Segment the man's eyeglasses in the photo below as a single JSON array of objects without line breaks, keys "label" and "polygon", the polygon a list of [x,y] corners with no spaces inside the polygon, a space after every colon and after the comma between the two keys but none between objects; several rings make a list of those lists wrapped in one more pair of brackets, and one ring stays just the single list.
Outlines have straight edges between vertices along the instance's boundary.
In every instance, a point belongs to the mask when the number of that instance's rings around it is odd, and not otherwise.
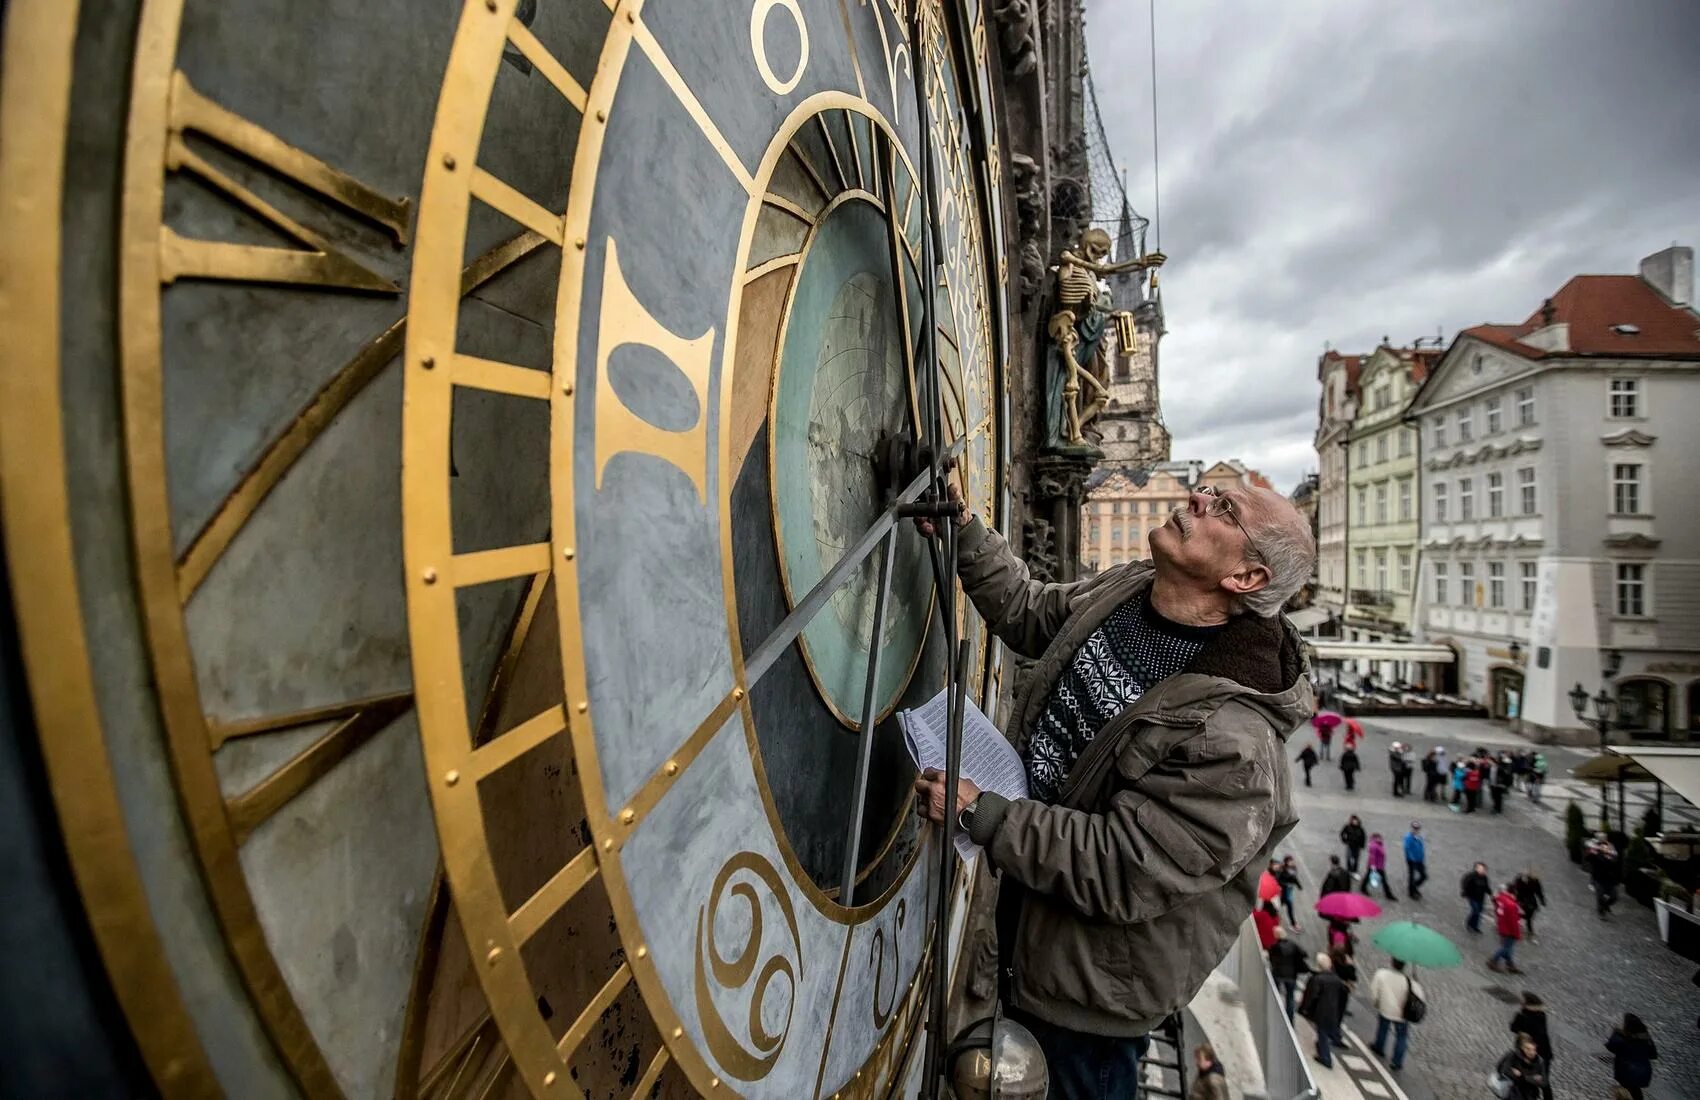
[{"label": "man's eyeglasses", "polygon": [[1226,516],[1241,530],[1253,558],[1260,561],[1264,559],[1254,540],[1240,518],[1233,501],[1222,494],[1218,488],[1213,486],[1204,486],[1196,491],[1211,498],[1211,502],[1206,509],[1207,514],[1216,517]]}]

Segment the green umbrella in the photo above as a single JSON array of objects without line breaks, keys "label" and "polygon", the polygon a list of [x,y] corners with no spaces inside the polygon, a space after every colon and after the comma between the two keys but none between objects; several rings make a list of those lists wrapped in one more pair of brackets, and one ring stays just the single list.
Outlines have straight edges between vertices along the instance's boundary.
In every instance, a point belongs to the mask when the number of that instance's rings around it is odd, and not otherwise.
[{"label": "green umbrella", "polygon": [[1372,942],[1392,956],[1411,964],[1434,968],[1456,967],[1462,962],[1459,951],[1447,938],[1432,929],[1410,921],[1398,921],[1385,926],[1374,935]]}]

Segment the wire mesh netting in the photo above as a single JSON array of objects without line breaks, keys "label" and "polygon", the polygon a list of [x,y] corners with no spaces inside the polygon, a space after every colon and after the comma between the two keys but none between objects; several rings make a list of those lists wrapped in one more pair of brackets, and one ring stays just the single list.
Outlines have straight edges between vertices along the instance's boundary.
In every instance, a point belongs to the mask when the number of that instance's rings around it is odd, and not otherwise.
[{"label": "wire mesh netting", "polygon": [[1149,221],[1135,211],[1126,192],[1125,171],[1115,160],[1104,126],[1089,64],[1084,81],[1086,105],[1085,132],[1092,215],[1091,222],[1109,232],[1115,244],[1112,257],[1119,261],[1143,255]]}]

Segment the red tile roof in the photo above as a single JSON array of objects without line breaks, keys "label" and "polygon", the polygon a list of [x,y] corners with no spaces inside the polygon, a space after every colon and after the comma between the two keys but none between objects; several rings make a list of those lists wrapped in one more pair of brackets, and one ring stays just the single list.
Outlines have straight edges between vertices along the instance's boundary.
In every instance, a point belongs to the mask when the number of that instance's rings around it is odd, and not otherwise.
[{"label": "red tile roof", "polygon": [[[1643,358],[1700,359],[1700,318],[1687,309],[1671,305],[1638,275],[1577,275],[1553,296],[1551,323],[1568,323],[1570,351],[1549,351],[1522,343],[1523,338],[1548,324],[1539,309],[1520,325],[1484,324],[1465,329],[1463,333],[1529,359],[1593,356]],[[1640,332],[1626,335],[1613,327],[1633,324]]]}]

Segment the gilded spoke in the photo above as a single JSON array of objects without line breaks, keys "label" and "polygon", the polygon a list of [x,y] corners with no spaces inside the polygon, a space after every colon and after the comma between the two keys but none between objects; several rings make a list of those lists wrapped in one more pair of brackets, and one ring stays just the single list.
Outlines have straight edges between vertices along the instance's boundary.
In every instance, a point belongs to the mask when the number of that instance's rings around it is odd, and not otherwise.
[{"label": "gilded spoke", "polygon": [[815,216],[793,201],[777,194],[771,193],[763,196],[763,204],[783,211],[807,223],[813,224]]},{"label": "gilded spoke", "polygon": [[262,823],[331,770],[412,706],[411,694],[364,708],[344,721],[248,791],[227,801],[226,808],[235,842],[239,845]]},{"label": "gilded spoke", "polygon": [[523,23],[516,19],[509,25],[508,38],[520,51],[562,94],[581,114],[585,109],[587,94],[561,63],[535,36]]},{"label": "gilded spoke", "polygon": [[590,1031],[633,978],[629,963],[622,963],[595,997],[558,1043],[557,1049],[563,1060],[570,1062],[572,1055],[588,1035]]},{"label": "gilded spoke", "polygon": [[565,710],[562,706],[556,704],[471,753],[469,769],[475,778],[483,778],[497,771],[566,728]]},{"label": "gilded spoke", "polygon": [[850,184],[848,175],[844,169],[842,159],[825,118],[824,114],[815,115],[814,121],[819,129],[833,162],[834,169],[840,181],[840,189],[848,189]]},{"label": "gilded spoke", "polygon": [[648,1100],[660,1076],[669,1060],[667,1048],[663,1045],[655,1054],[631,1095],[632,1100]]},{"label": "gilded spoke", "polygon": [[536,543],[453,555],[451,575],[456,588],[538,574],[550,568],[550,548],[548,543]]},{"label": "gilded spoke", "polygon": [[738,688],[724,698],[698,727],[669,758],[666,764],[646,781],[620,815],[620,823],[630,830],[647,815],[726,723],[745,695],[743,688]]},{"label": "gilded spoke", "polygon": [[749,269],[742,278],[745,283],[752,282],[776,270],[794,266],[800,262],[801,253],[794,253],[776,257]]},{"label": "gilded spoke", "polygon": [[640,20],[634,31],[634,39],[656,68],[676,97],[747,193],[756,194],[756,186],[748,170],[739,160],[720,130],[648,28]]},{"label": "gilded spoke", "polygon": [[546,400],[550,397],[550,372],[457,353],[454,359],[452,378],[456,385],[514,396]]},{"label": "gilded spoke", "polygon": [[564,217],[552,213],[507,183],[482,168],[474,168],[470,192],[477,198],[521,225],[532,230],[558,246],[562,243],[564,231]]},{"label": "gilded spoke", "polygon": [[572,899],[580,889],[596,876],[598,868],[593,848],[586,848],[571,860],[510,917],[510,930],[516,943],[523,945],[556,913]]}]

